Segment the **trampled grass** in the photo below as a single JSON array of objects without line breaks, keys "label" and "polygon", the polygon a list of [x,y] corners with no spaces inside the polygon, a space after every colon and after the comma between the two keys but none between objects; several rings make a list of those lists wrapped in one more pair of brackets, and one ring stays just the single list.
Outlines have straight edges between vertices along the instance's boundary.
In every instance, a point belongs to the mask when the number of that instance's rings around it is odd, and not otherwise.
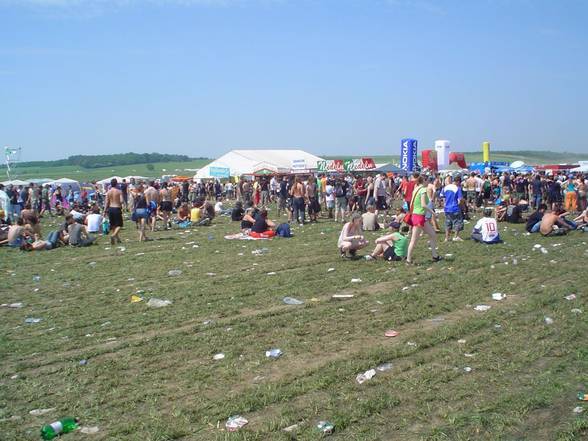
[{"label": "trampled grass", "polygon": [[[320,419],[335,423],[334,440],[579,440],[588,437],[588,413],[575,414],[576,393],[585,387],[588,364],[586,265],[588,236],[581,233],[553,239],[522,235],[522,225],[501,231],[506,244],[490,247],[469,242],[441,244],[441,252],[454,254],[455,260],[432,264],[424,239],[418,244],[417,267],[389,263],[341,260],[335,247],[340,226],[326,220],[301,228],[293,226],[294,238],[265,241],[228,241],[222,236],[239,228],[223,217],[210,227],[154,233],[155,242],[137,243],[134,226],[127,222],[122,251],[101,238],[98,245],[83,249],[64,248],[32,254],[0,249],[1,303],[24,302],[22,309],[1,308],[0,373],[0,438],[5,440],[37,439],[40,425],[70,415],[79,417],[84,425],[100,427],[97,435],[67,434],[62,439],[129,440],[285,440],[294,438],[281,429],[299,423],[295,439],[310,440],[322,437],[315,427]],[[393,368],[360,385],[354,380],[357,374],[387,361]],[[242,414],[250,423],[237,433],[223,431],[227,417]],[[170,300],[174,304],[157,310],[145,305],[150,296]],[[277,360],[266,359],[265,350],[280,347],[285,354]],[[290,306],[281,301],[286,295],[304,300],[304,305]],[[355,294],[350,300],[334,301],[330,296],[337,293]],[[30,409],[56,408],[43,416],[31,416]],[[490,299],[493,292],[506,293],[507,299],[499,302]],[[129,297],[139,291],[145,302],[131,303]],[[401,332],[397,338],[383,337],[388,328]],[[492,305],[488,312],[473,311],[476,304]],[[532,249],[537,242],[548,248],[548,255]],[[27,316],[44,319],[36,324],[25,324]],[[182,269],[181,276],[169,277],[170,269]],[[213,354],[224,352],[224,360],[213,361]],[[258,256],[251,252],[262,247],[269,251]],[[578,297],[572,301],[563,298],[572,292]],[[555,321],[550,326],[543,321],[546,315]]]}]

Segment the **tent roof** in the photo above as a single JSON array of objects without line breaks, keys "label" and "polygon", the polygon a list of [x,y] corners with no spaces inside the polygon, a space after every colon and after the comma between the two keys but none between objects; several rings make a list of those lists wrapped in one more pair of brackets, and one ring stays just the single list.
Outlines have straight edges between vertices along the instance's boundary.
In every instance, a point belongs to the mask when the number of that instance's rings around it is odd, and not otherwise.
[{"label": "tent roof", "polygon": [[100,180],[95,183],[102,185],[105,184],[110,184],[110,181],[113,179],[117,179],[118,182],[121,182],[123,178],[118,176],[111,176],[111,177]]},{"label": "tent roof", "polygon": [[64,177],[50,182],[50,184],[77,184],[80,183],[76,180],[71,179],[67,178]]},{"label": "tent roof", "polygon": [[387,163],[387,164],[382,165],[372,171],[390,173],[404,173],[405,171],[401,169],[401,168],[391,163]]},{"label": "tent roof", "polygon": [[27,185],[30,183],[28,182],[17,179],[13,179],[15,180],[11,180],[2,182],[2,184],[6,186],[8,185],[19,186],[23,185]]},{"label": "tent roof", "polygon": [[239,149],[233,150],[220,157],[198,171],[196,175],[197,178],[205,178],[209,177],[209,167],[216,167],[229,168],[231,176],[238,176],[246,174],[252,174],[263,165],[268,165],[278,170],[291,171],[293,160],[304,160],[308,169],[316,169],[318,161],[323,159],[302,150],[294,149],[255,149],[249,150]]}]

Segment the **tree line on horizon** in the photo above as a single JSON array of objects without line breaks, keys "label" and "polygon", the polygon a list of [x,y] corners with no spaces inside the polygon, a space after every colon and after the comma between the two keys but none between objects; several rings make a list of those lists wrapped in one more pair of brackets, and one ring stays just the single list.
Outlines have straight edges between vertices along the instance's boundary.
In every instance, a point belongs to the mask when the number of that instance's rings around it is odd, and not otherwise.
[{"label": "tree line on horizon", "polygon": [[185,162],[195,160],[203,160],[208,158],[192,158],[186,155],[151,153],[135,153],[131,152],[129,153],[102,155],[74,155],[64,159],[49,161],[37,161],[19,162],[18,167],[46,167],[75,166],[88,169],[126,165],[146,164],[162,162]]}]

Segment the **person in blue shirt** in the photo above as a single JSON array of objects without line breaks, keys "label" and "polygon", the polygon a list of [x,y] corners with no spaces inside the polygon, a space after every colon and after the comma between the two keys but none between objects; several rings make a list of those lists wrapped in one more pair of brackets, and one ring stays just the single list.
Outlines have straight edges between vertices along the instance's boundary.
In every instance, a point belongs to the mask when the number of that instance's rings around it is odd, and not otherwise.
[{"label": "person in blue shirt", "polygon": [[460,200],[463,199],[461,186],[456,185],[453,181],[453,178],[450,174],[446,179],[446,184],[441,192],[441,196],[444,200],[445,224],[446,227],[445,242],[448,242],[452,232],[454,233],[453,241],[464,241],[459,237],[459,233],[463,230],[463,216],[459,204]]}]

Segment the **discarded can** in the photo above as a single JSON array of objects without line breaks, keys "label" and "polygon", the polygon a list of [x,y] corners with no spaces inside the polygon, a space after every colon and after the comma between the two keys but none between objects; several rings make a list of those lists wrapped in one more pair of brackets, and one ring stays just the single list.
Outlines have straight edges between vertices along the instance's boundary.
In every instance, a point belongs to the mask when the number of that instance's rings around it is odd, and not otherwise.
[{"label": "discarded can", "polygon": [[334,424],[328,421],[319,421],[317,425],[317,429],[324,434],[329,435],[333,433],[334,429]]}]

